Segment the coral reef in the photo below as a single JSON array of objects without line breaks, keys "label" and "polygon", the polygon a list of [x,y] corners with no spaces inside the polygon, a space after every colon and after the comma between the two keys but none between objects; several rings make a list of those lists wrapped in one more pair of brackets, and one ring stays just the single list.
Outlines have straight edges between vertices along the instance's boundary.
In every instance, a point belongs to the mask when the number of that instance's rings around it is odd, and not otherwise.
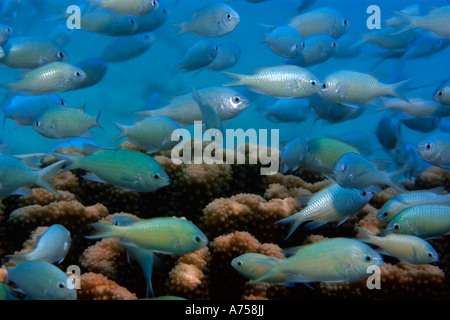
[{"label": "coral reef", "polygon": [[[64,172],[52,181],[58,192],[57,196],[44,189],[33,186],[31,196],[12,196],[2,200],[0,207],[3,213],[0,217],[0,259],[3,255],[31,250],[38,235],[43,233],[51,224],[60,223],[71,232],[72,244],[67,257],[59,266],[63,270],[72,264],[81,268],[81,289],[76,292],[80,300],[105,299],[138,299],[146,297],[146,280],[138,263],[128,257],[126,250],[116,238],[89,240],[84,237],[90,233],[89,224],[98,221],[108,223],[117,215],[139,218],[166,216],[185,217],[196,224],[209,237],[209,245],[197,251],[178,256],[156,253],[159,263],[154,266],[151,282],[156,296],[176,296],[196,300],[232,299],[253,300],[329,299],[396,299],[400,298],[435,299],[449,298],[449,261],[450,249],[445,236],[429,240],[440,256],[439,261],[430,265],[411,265],[387,256],[381,270],[381,290],[367,289],[366,280],[337,284],[312,283],[311,288],[302,284],[291,287],[265,283],[251,284],[230,265],[231,260],[244,253],[256,252],[280,259],[285,258],[283,249],[335,237],[355,237],[358,225],[375,234],[380,234],[387,224],[376,219],[377,209],[399,192],[386,186],[358,213],[339,226],[334,221],[312,231],[301,226],[285,241],[286,227],[274,223],[303,209],[296,197],[314,193],[333,183],[320,174],[301,168],[293,172],[264,176],[260,174],[261,164],[184,164],[176,165],[171,160],[169,151],[152,154],[171,178],[171,185],[149,194],[126,191],[113,186],[83,179],[84,171],[78,170]],[[426,189],[441,186],[449,187],[449,174],[438,168],[430,167],[415,179],[404,182],[408,189]],[[57,151],[84,156],[84,151],[76,148],[66,148]],[[56,161],[55,156],[49,155],[41,160],[43,167]],[[146,151],[125,141],[120,147]],[[0,269],[0,282],[5,282],[7,271],[4,267]],[[250,147],[246,145],[238,149],[248,159],[248,151]]]}]

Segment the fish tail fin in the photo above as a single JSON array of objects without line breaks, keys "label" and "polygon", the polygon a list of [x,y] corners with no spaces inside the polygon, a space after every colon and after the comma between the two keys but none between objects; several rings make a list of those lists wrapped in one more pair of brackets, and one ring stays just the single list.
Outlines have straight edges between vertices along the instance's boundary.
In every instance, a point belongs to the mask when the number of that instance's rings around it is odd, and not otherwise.
[{"label": "fish tail fin", "polygon": [[85,238],[90,239],[108,238],[115,237],[114,232],[115,225],[111,224],[96,222],[98,223],[93,223],[88,225],[93,228],[95,232],[89,236],[85,236]]},{"label": "fish tail fin", "polygon": [[234,86],[245,85],[244,78],[246,76],[238,74],[225,71],[222,72],[222,73],[230,77],[235,79],[235,81],[232,81],[228,83],[225,83],[224,86]]},{"label": "fish tail fin", "polygon": [[406,167],[395,171],[391,172],[386,175],[387,179],[386,184],[401,192],[408,192],[408,191],[398,180],[410,174],[412,168]]},{"label": "fish tail fin", "polygon": [[77,164],[78,162],[79,156],[67,154],[58,153],[56,152],[52,152],[52,156],[53,154],[57,159],[62,160],[64,160],[66,165],[64,169],[64,171],[69,171],[77,168]]},{"label": "fish tail fin", "polygon": [[127,126],[125,125],[120,124],[116,122],[113,122],[113,123],[117,128],[120,132],[119,133],[115,139],[115,141],[117,141],[122,138],[126,137],[127,132]]},{"label": "fish tail fin", "polygon": [[389,87],[389,95],[391,95],[395,97],[397,97],[409,103],[409,101],[402,92],[399,91],[404,87],[404,85],[411,81],[411,79],[407,79],[405,80],[391,84],[387,87]]},{"label": "fish tail fin", "polygon": [[48,190],[53,193],[53,194],[58,195],[57,191],[51,183],[51,179],[52,180],[63,171],[63,168],[66,163],[66,161],[65,160],[61,160],[38,171],[37,176],[35,183],[40,186]]},{"label": "fish tail fin", "polygon": [[406,21],[406,25],[398,30],[392,34],[390,35],[393,36],[398,35],[398,34],[406,32],[413,29],[417,27],[418,16],[412,16],[403,12],[399,11],[392,11],[396,14],[401,18]]},{"label": "fish tail fin", "polygon": [[358,232],[357,236],[356,236],[358,240],[368,243],[373,243],[373,239],[374,235],[365,229],[364,229],[360,227],[356,227],[357,232]]},{"label": "fish tail fin", "polygon": [[181,35],[190,31],[187,28],[187,23],[177,23],[173,25],[177,26],[176,27],[180,28],[180,30],[173,38],[179,37]]},{"label": "fish tail fin", "polygon": [[294,214],[286,218],[276,221],[275,224],[291,224],[287,235],[286,236],[284,240],[287,240],[298,227],[305,221],[296,214]]}]

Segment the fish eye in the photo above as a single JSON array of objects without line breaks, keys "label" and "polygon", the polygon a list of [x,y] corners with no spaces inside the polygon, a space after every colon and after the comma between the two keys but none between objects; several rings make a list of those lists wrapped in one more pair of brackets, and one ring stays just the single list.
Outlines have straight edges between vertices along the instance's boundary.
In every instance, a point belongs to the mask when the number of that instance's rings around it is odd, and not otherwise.
[{"label": "fish eye", "polygon": [[431,258],[433,257],[433,253],[432,252],[428,252],[427,255],[430,259]]},{"label": "fish eye", "polygon": [[239,266],[243,265],[242,264],[241,261],[238,261],[237,264]]},{"label": "fish eye", "polygon": [[427,143],[429,144],[426,144],[425,148],[428,150],[431,150],[433,146],[431,143]]},{"label": "fish eye", "polygon": [[400,229],[400,226],[398,224],[394,224],[393,227],[393,229],[398,230]]},{"label": "fish eye", "polygon": [[301,48],[305,48],[306,44],[303,42],[301,46],[303,47]]},{"label": "fish eye", "polygon": [[59,289],[64,289],[66,287],[64,283],[63,282],[59,282],[58,281],[57,286]]},{"label": "fish eye", "polygon": [[332,47],[336,47],[337,45],[336,41],[335,43],[334,41],[332,44]]},{"label": "fish eye", "polygon": [[232,100],[236,103],[239,103],[241,99],[239,98],[241,97],[236,96],[232,98],[234,99]]},{"label": "fish eye", "polygon": [[347,22],[349,21],[345,20],[343,21],[344,25],[347,25],[349,23]]},{"label": "fish eye", "polygon": [[388,211],[384,211],[382,214],[383,218],[384,217],[388,216]]},{"label": "fish eye", "polygon": [[65,103],[63,99],[62,98],[59,102],[60,105],[65,105]]},{"label": "fish eye", "polygon": [[78,71],[77,71],[73,74],[77,77],[78,77],[82,74]]},{"label": "fish eye", "polygon": [[10,34],[11,32],[11,28],[6,28],[5,31]]},{"label": "fish eye", "polygon": [[157,180],[161,178],[160,174],[159,173],[155,173],[153,176],[154,179]]},{"label": "fish eye", "polygon": [[314,86],[318,83],[314,80],[311,80],[310,83],[313,87]]},{"label": "fish eye", "polygon": [[198,236],[195,236],[194,240],[196,241],[194,242],[200,243],[201,241],[201,237],[197,235]]},{"label": "fish eye", "polygon": [[443,96],[443,92],[441,91],[439,91],[438,94],[438,96]]},{"label": "fish eye", "polygon": [[134,19],[130,19],[129,22],[130,24],[134,25],[135,24],[135,20]]},{"label": "fish eye", "polygon": [[362,193],[361,193],[363,197],[367,196],[367,192],[366,191],[362,191]]},{"label": "fish eye", "polygon": [[156,6],[157,2],[155,1],[153,1],[152,4],[152,6]]},{"label": "fish eye", "polygon": [[323,89],[326,89],[327,88],[327,84],[325,83],[323,83],[322,86]]},{"label": "fish eye", "polygon": [[161,11],[165,14],[167,14],[167,10],[165,9],[164,9]]},{"label": "fish eye", "polygon": [[145,35],[144,37],[145,39],[149,39],[149,35]]},{"label": "fish eye", "polygon": [[37,128],[38,127],[40,126],[40,122],[39,121],[35,121],[34,124]]},{"label": "fish eye", "polygon": [[226,17],[228,20],[231,20],[232,17],[231,14],[227,14]]},{"label": "fish eye", "polygon": [[341,171],[344,172],[347,170],[347,165],[345,164],[344,163],[341,167]]},{"label": "fish eye", "polygon": [[371,262],[372,261],[372,257],[370,255],[366,255],[364,259],[366,262]]},{"label": "fish eye", "polygon": [[57,57],[59,58],[63,58],[64,57],[64,53],[60,51],[57,52]]}]

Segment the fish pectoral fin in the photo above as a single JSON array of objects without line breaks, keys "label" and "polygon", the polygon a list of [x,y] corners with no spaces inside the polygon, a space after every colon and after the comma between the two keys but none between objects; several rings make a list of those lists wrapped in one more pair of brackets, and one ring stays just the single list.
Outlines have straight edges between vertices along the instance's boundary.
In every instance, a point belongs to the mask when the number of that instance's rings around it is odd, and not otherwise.
[{"label": "fish pectoral fin", "polygon": [[87,180],[104,184],[106,184],[106,182],[93,173],[88,173],[82,176],[82,178],[86,180]]},{"label": "fish pectoral fin", "polygon": [[336,227],[338,227],[342,224],[344,223],[349,219],[350,215],[345,216],[339,223],[338,223]]}]

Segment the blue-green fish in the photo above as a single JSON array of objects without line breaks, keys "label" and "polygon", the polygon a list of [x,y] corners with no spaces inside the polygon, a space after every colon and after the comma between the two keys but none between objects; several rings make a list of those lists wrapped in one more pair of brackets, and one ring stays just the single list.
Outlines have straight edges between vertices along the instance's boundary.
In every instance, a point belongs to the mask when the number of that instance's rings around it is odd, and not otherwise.
[{"label": "blue-green fish", "polygon": [[439,257],[435,249],[426,241],[419,237],[411,235],[390,233],[382,237],[376,236],[364,229],[357,227],[360,232],[358,240],[380,247],[383,250],[378,250],[381,254],[385,254],[406,262],[414,264],[426,264],[435,262],[439,260]]},{"label": "blue-green fish", "polygon": [[102,53],[99,58],[103,61],[108,62],[121,62],[129,60],[139,56],[143,54],[149,50],[153,43],[155,39],[154,34],[150,33],[142,33],[142,34],[120,37],[115,39],[104,48]]},{"label": "blue-green fish", "polygon": [[11,99],[8,105],[4,106],[3,110],[5,118],[9,118],[14,120],[18,125],[27,126],[32,125],[36,118],[44,112],[49,109],[54,107],[66,105],[64,99],[60,96],[56,94],[50,95],[26,96],[14,95]]},{"label": "blue-green fish", "polygon": [[138,28],[137,20],[137,16],[127,15],[122,15],[118,14],[111,10],[107,9],[99,9],[101,10],[96,10],[83,14],[80,19],[81,25],[81,29],[91,32],[96,33],[112,36],[118,36],[131,35],[136,33]]},{"label": "blue-green fish", "polygon": [[[229,120],[239,115],[239,114],[250,106],[248,99],[240,93],[233,89],[220,86],[214,86],[198,89],[197,91],[207,102],[210,105],[215,109],[221,120]],[[181,124],[189,125],[194,123],[196,121],[203,121],[202,112],[192,97],[192,93],[190,92],[183,95],[172,99],[170,103],[161,108],[147,111],[138,112],[139,115],[148,116],[162,116],[170,118]]]},{"label": "blue-green fish", "polygon": [[11,68],[28,69],[34,69],[36,68],[52,62],[67,61],[68,59],[67,53],[58,45],[52,40],[45,37],[37,36],[28,36],[24,37],[11,37],[6,44],[2,46],[4,54],[3,58],[0,58],[0,63]]},{"label": "blue-green fish", "polygon": [[258,93],[281,98],[303,98],[308,97],[318,92],[321,84],[317,77],[307,70],[298,66],[290,65],[282,65],[278,66],[261,68],[254,73],[249,75],[224,72],[223,73],[237,80],[225,85],[230,86],[249,86],[254,91]]},{"label": "blue-green fish", "polygon": [[366,244],[359,240],[346,238],[332,238],[297,248],[295,254],[285,259],[267,261],[267,264],[274,264],[267,272],[258,279],[252,280],[251,283],[265,282],[267,280],[272,280],[277,276],[282,277],[284,285],[296,283],[326,282],[333,283],[350,282],[366,278],[371,273],[367,271],[370,266],[380,266],[383,262],[382,257],[376,251]]},{"label": "blue-green fish", "polygon": [[109,9],[113,11],[118,14],[122,15],[143,16],[149,14],[159,6],[159,2],[155,0],[90,0],[91,4],[96,8]]},{"label": "blue-green fish", "polygon": [[434,100],[438,102],[443,104],[450,105],[450,78],[447,78],[439,84],[439,85],[436,89],[433,95]]},{"label": "blue-green fish", "polygon": [[178,71],[184,69],[188,71],[196,70],[207,66],[214,60],[218,53],[219,48],[215,43],[208,39],[200,39],[188,48],[181,59],[176,62],[176,70]]},{"label": "blue-green fish", "polygon": [[0,47],[1,47],[7,42],[10,37],[12,33],[12,28],[9,26],[4,24],[0,24]]},{"label": "blue-green fish", "polygon": [[178,143],[175,141],[171,141],[171,136],[173,131],[180,128],[177,122],[167,117],[155,116],[151,117],[146,117],[129,126],[119,124],[115,123],[116,127],[121,131],[116,138],[116,140],[126,137],[134,144],[141,147],[146,148],[148,153],[151,153],[164,150],[169,150]]},{"label": "blue-green fish", "polygon": [[0,166],[2,169],[0,172],[0,199],[3,199],[11,195],[30,195],[32,191],[24,187],[25,185],[35,184],[50,191],[55,195],[59,194],[52,185],[50,181],[63,171],[61,170],[65,164],[65,161],[60,161],[39,170],[33,170],[28,167],[18,158],[14,156],[5,154],[0,154]]},{"label": "blue-green fish", "polygon": [[431,31],[437,35],[444,38],[450,38],[450,5],[438,7],[430,11],[428,14],[420,16],[415,16],[399,11],[394,12],[408,23],[406,25],[396,32],[398,34],[406,32],[410,30],[418,28],[422,28]]},{"label": "blue-green fish", "polygon": [[138,16],[134,18],[137,24],[137,28],[134,32],[134,34],[149,32],[157,29],[163,25],[167,20],[169,16],[169,11],[160,3],[158,7],[155,10],[148,14],[143,16]]},{"label": "blue-green fish", "polygon": [[42,261],[30,261],[28,262],[20,263],[15,267],[11,268],[6,266],[8,272],[7,281],[11,281],[21,289],[25,295],[38,300],[76,300],[76,290],[72,280],[60,269],[52,264]]},{"label": "blue-green fish", "polygon": [[421,36],[409,45],[405,54],[400,58],[405,59],[416,59],[424,57],[428,57],[441,51],[448,47],[450,44],[450,39],[445,39],[440,37],[434,36]]},{"label": "blue-green fish", "polygon": [[36,243],[32,251],[21,254],[6,255],[10,262],[15,264],[27,261],[44,261],[50,263],[61,263],[66,256],[71,246],[71,239],[70,232],[63,226],[59,224],[53,224],[36,240]]},{"label": "blue-green fish", "polygon": [[180,23],[178,25],[181,29],[178,35],[189,32],[192,32],[201,37],[205,37],[209,38],[214,37],[220,37],[230,33],[235,29],[240,20],[239,14],[234,9],[222,2],[215,2],[201,8],[193,13],[191,21]]},{"label": "blue-green fish", "polygon": [[409,80],[402,81],[392,84],[384,84],[371,75],[366,73],[347,70],[340,70],[332,73],[326,76],[321,87],[321,90],[317,92],[322,98],[330,102],[350,105],[368,103],[378,97],[389,95],[401,98],[404,97],[396,91],[398,88]]},{"label": "blue-green fish", "polygon": [[322,98],[318,95],[314,95],[308,98],[311,108],[315,111],[317,120],[321,119],[333,124],[342,122],[354,119],[358,117],[365,111],[366,107],[365,105],[358,105],[360,106],[342,104],[329,102]]},{"label": "blue-green fish", "polygon": [[327,7],[321,7],[298,15],[293,17],[289,23],[304,37],[307,37],[313,34],[326,34],[337,39],[343,35],[348,29],[350,25],[347,19],[340,12],[333,8]]},{"label": "blue-green fish", "polygon": [[84,80],[79,84],[78,88],[83,88],[92,86],[96,84],[101,81],[104,77],[108,69],[107,64],[102,60],[98,58],[88,58],[78,63],[77,66],[85,72],[86,76]]},{"label": "blue-green fish", "polygon": [[92,154],[85,156],[78,156],[53,153],[59,158],[68,160],[68,164],[64,170],[82,169],[91,172],[83,178],[98,182],[111,184],[124,189],[139,192],[152,192],[169,185],[170,181],[168,175],[154,158],[144,153],[129,149],[103,149],[91,146],[84,146]]},{"label": "blue-green fish", "polygon": [[286,64],[296,65],[302,67],[308,67],[322,63],[333,57],[339,46],[339,45],[336,39],[328,35],[324,34],[315,34],[309,36],[304,39],[304,48],[299,53],[296,57],[284,60]]},{"label": "blue-green fish", "polygon": [[408,173],[411,169],[407,167],[391,172],[385,172],[381,170],[390,162],[383,163],[385,162],[376,163],[359,154],[350,152],[345,154],[335,163],[333,173],[333,179],[343,187],[345,188],[365,190],[372,190],[380,184],[385,184],[401,192],[407,192],[405,188],[398,180]]},{"label": "blue-green fish", "polygon": [[414,235],[424,239],[429,239],[449,234],[450,232],[450,206],[433,205],[416,205],[405,209],[399,212],[389,223],[385,230],[395,233]]},{"label": "blue-green fish", "polygon": [[128,246],[135,246],[147,250],[168,254],[183,254],[195,251],[207,245],[208,240],[205,234],[194,224],[186,219],[175,217],[159,217],[155,218],[134,220],[127,223],[123,222],[119,225],[108,224],[104,223],[96,223],[89,225],[96,230],[96,233],[86,237],[90,239],[107,238],[116,237],[120,238],[122,243],[124,243]]},{"label": "blue-green fish", "polygon": [[224,70],[230,68],[234,66],[238,63],[241,54],[241,50],[239,46],[233,42],[229,42],[218,45],[218,51],[216,56],[212,62],[206,66],[207,69],[217,71]]},{"label": "blue-green fish", "polygon": [[304,121],[311,117],[314,117],[314,113],[311,109],[309,99],[291,99],[287,98],[273,99],[269,98],[264,104],[264,116],[271,121],[276,122],[297,122],[299,123]]},{"label": "blue-green fish", "polygon": [[213,129],[218,130],[223,133],[224,129],[222,122],[219,116],[213,106],[212,106],[201,96],[198,93],[193,87],[192,89],[192,97],[197,104],[201,111],[203,120],[205,124],[206,130]]},{"label": "blue-green fish", "polygon": [[313,171],[327,175],[331,175],[333,172],[335,164],[340,157],[349,152],[359,153],[358,149],[350,144],[334,137],[318,137],[320,138],[315,138],[308,141],[308,145],[307,152],[304,158],[303,166]]},{"label": "blue-green fish", "polygon": [[304,226],[309,229],[314,229],[322,226],[330,222],[339,221],[339,225],[346,221],[349,217],[357,213],[370,201],[373,196],[373,192],[367,192],[362,190],[342,188],[339,184],[335,183],[310,196],[306,196],[309,200],[302,210],[288,217],[276,222],[276,224],[291,224],[286,240],[303,222],[309,222]]},{"label": "blue-green fish", "polygon": [[283,150],[280,156],[281,158],[281,164],[282,172],[285,173],[289,171],[295,171],[303,164],[304,160],[308,147],[308,143],[304,137],[300,136],[296,136],[289,141]]},{"label": "blue-green fish", "polygon": [[376,111],[391,110],[398,110],[409,116],[414,117],[431,117],[435,116],[440,117],[445,117],[450,116],[450,108],[446,105],[431,99],[428,99],[420,97],[408,97],[408,102],[400,98],[393,98],[381,97],[382,106],[376,109]]},{"label": "blue-green fish", "polygon": [[31,95],[37,95],[58,93],[78,89],[80,85],[86,77],[85,72],[80,68],[65,62],[52,62],[32,70],[26,74],[24,78],[17,82],[7,84],[3,84],[3,86],[9,87],[12,93],[20,92]]},{"label": "blue-green fish", "polygon": [[1,282],[0,283],[0,300],[18,300],[20,299],[15,296],[12,293],[14,289],[11,287],[6,285]]},{"label": "blue-green fish", "polygon": [[[279,259],[267,256],[263,254],[257,253],[246,253],[234,258],[231,262],[232,267],[237,271],[243,276],[251,280],[256,280],[261,278],[265,274],[276,264]],[[284,283],[285,279],[285,274],[277,274],[270,278],[266,278],[263,282],[272,283]]]},{"label": "blue-green fish", "polygon": [[[146,297],[152,296],[153,298],[154,293],[151,280],[154,266],[155,262],[160,262],[155,254],[152,250],[141,249],[140,247],[134,246],[128,246],[124,244],[126,248],[128,257],[130,257],[137,261],[143,273],[147,283],[146,290]],[[132,218],[124,216],[114,216],[111,221],[113,225],[124,225],[129,224],[136,220]]]},{"label": "blue-green fish", "polygon": [[77,137],[82,135],[91,128],[100,126],[98,122],[101,110],[96,117],[92,117],[86,114],[83,106],[79,108],[63,106],[55,106],[55,107],[48,109],[35,119],[32,128],[42,136],[53,139],[62,139],[70,137]]},{"label": "blue-green fish", "polygon": [[263,42],[266,43],[273,52],[278,55],[285,58],[294,58],[298,57],[305,47],[305,43],[302,36],[295,28],[290,25],[283,25],[276,27],[262,25],[264,33],[264,38]]},{"label": "blue-green fish", "polygon": [[450,133],[442,132],[438,132],[430,135],[418,143],[417,147],[417,151],[424,160],[432,165],[440,167],[446,170],[450,170]]},{"label": "blue-green fish", "polygon": [[438,193],[444,188],[438,188],[433,190],[413,191],[409,192],[400,194],[391,198],[378,210],[377,215],[377,219],[388,223],[401,211],[409,207],[417,205],[450,205],[450,194],[442,194]]}]

